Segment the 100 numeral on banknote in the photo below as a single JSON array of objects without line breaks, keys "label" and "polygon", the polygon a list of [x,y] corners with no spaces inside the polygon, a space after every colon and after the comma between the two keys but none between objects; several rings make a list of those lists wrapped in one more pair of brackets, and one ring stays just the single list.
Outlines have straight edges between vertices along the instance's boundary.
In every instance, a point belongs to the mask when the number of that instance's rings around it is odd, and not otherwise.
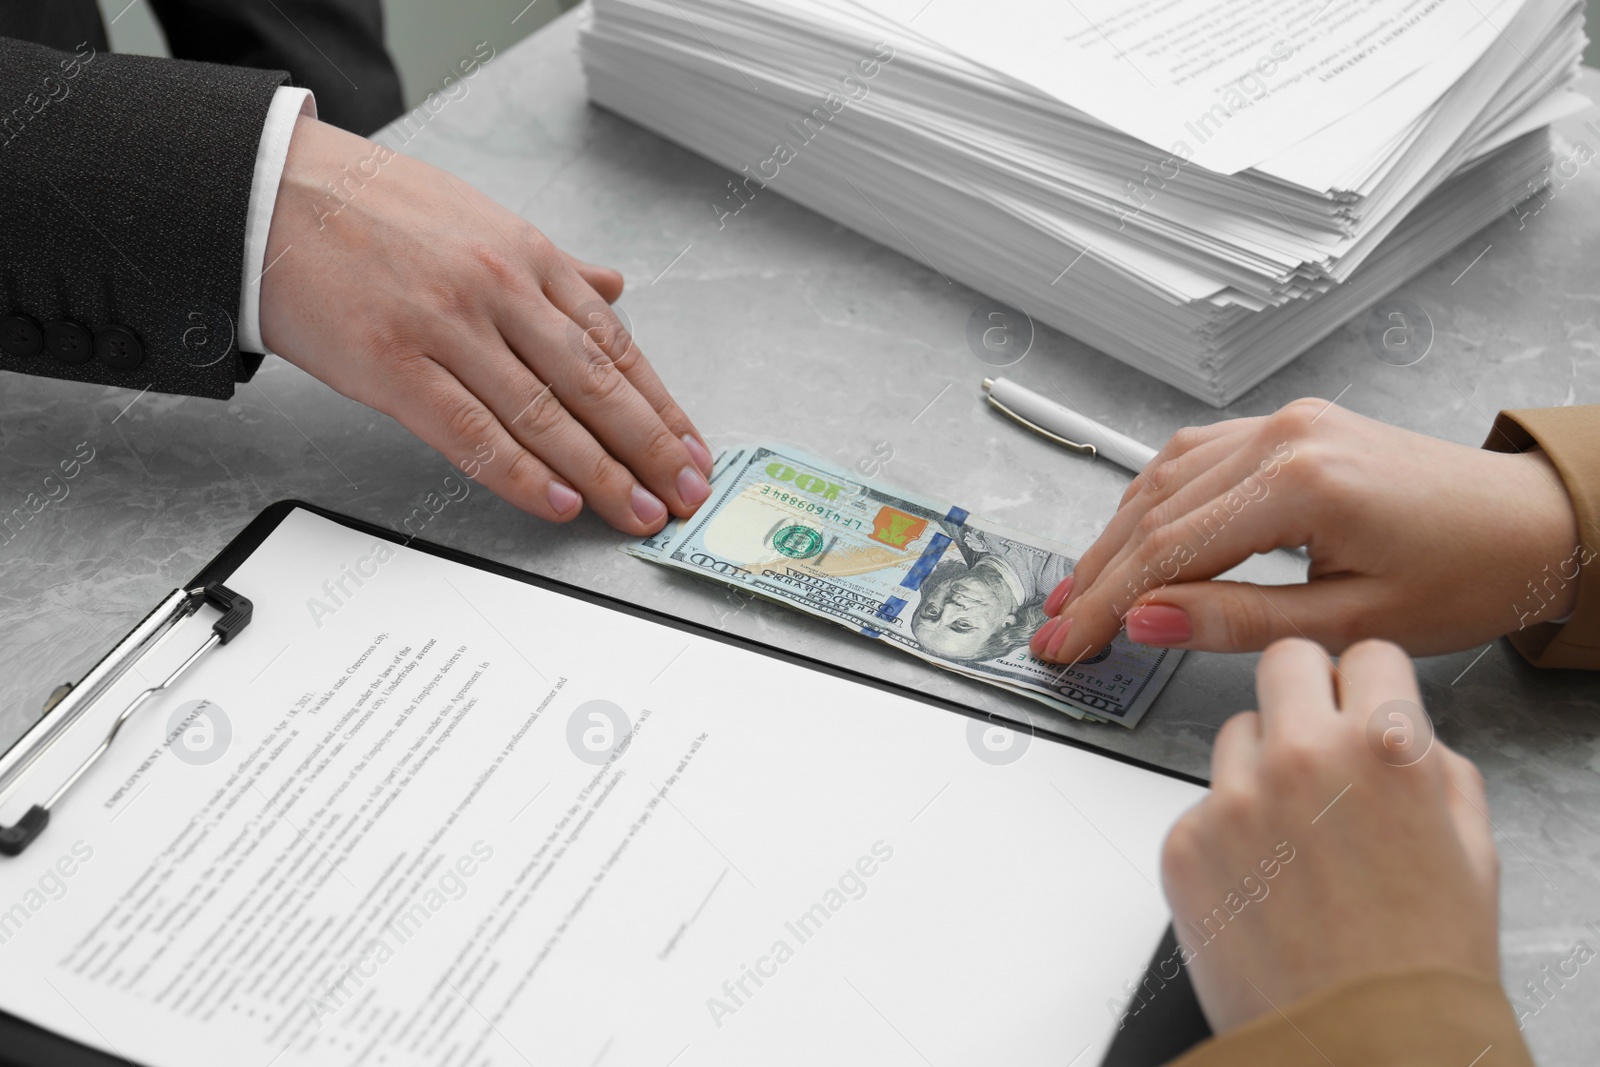
[{"label": "100 numeral on banknote", "polygon": [[1179,653],[1133,645],[1120,638],[1092,660],[1065,667],[1039,661],[1028,652],[1029,637],[1044,620],[1042,601],[1077,562],[1063,545],[1000,528],[955,507],[873,485],[803,453],[782,447],[752,446],[723,453],[713,477],[713,494],[694,516],[629,549],[636,555],[726,583],[846,626],[950,670],[1010,689],[1077,716],[1135,724],[1175,667]]}]

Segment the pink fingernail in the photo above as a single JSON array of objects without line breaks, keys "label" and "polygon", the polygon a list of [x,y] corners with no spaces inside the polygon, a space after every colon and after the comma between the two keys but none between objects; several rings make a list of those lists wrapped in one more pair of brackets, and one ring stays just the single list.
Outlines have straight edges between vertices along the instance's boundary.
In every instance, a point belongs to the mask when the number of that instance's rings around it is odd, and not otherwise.
[{"label": "pink fingernail", "polygon": [[1052,633],[1044,658],[1054,661],[1058,661],[1070,632],[1072,621],[1068,616],[1058,616],[1056,621],[1060,624]]},{"label": "pink fingernail", "polygon": [[1183,609],[1171,605],[1149,604],[1133,610],[1127,617],[1126,628],[1129,639],[1137,643],[1160,646],[1169,646],[1183,643],[1192,639],[1193,633],[1189,617]]},{"label": "pink fingernail", "polygon": [[1072,591],[1074,583],[1074,577],[1069,575],[1058,584],[1043,604],[1043,610],[1047,616],[1057,616]]},{"label": "pink fingernail", "polygon": [[655,496],[641,486],[636,484],[632,489],[631,500],[633,509],[637,517],[644,523],[652,526],[665,517],[667,510],[664,504]]},{"label": "pink fingernail", "polygon": [[686,434],[681,437],[692,457],[705,475],[709,477],[713,469],[713,459],[706,445],[695,434]]},{"label": "pink fingernail", "polygon": [[575,490],[558,481],[552,481],[549,485],[547,494],[550,503],[558,515],[565,515],[581,504],[581,497]]},{"label": "pink fingernail", "polygon": [[1063,620],[1058,617],[1051,617],[1036,632],[1030,641],[1030,651],[1038,656],[1043,656],[1049,645],[1052,636],[1059,627]]},{"label": "pink fingernail", "polygon": [[677,479],[677,488],[681,499],[687,507],[696,507],[710,495],[710,486],[701,472],[691,467],[684,467],[680,472]]}]

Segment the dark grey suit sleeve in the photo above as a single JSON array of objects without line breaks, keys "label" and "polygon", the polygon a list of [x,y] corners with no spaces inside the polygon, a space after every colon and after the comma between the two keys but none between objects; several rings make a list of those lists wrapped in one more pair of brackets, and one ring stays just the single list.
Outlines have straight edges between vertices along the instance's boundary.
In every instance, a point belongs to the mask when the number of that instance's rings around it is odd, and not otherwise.
[{"label": "dark grey suit sleeve", "polygon": [[150,0],[174,57],[290,72],[294,84],[314,92],[320,120],[363,135],[378,129],[402,113],[400,77],[385,47],[381,0]]},{"label": "dark grey suit sleeve", "polygon": [[236,339],[246,221],[257,149],[271,99],[287,73],[106,53],[86,44],[73,53],[0,37],[0,369],[116,386],[226,399],[259,366],[261,356],[240,354]]}]

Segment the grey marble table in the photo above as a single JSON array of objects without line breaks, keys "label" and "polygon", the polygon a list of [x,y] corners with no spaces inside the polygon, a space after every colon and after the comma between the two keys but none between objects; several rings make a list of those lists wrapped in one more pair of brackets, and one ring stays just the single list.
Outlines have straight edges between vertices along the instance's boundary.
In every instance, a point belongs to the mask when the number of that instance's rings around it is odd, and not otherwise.
[{"label": "grey marble table", "polygon": [[[631,284],[622,302],[640,343],[715,447],[776,434],[848,466],[893,449],[883,479],[952,499],[999,522],[1086,545],[1111,513],[1128,479],[1118,468],[1069,456],[1009,425],[979,402],[978,382],[993,370],[967,348],[966,324],[984,297],[785,200],[765,194],[720,229],[713,209],[730,177],[718,167],[587,103],[575,52],[576,11],[495,59],[404,148],[455,172],[524,215],[575,255],[622,268]],[[180,398],[12,376],[0,396],[0,514],[10,513],[83,443],[95,452],[68,492],[0,545],[0,631],[8,666],[0,685],[0,745],[20,735],[55,684],[76,677],[161,597],[189,576],[268,502],[292,496],[394,527],[452,472],[448,463],[391,422],[272,358],[230,403]],[[1400,425],[1476,446],[1498,408],[1600,402],[1600,295],[1593,262],[1600,245],[1600,180],[1589,165],[1558,189],[1473,237],[1398,292],[1432,320],[1433,347],[1419,364],[1395,368],[1377,359],[1361,320],[1346,326],[1221,413],[1045,328],[1008,375],[1043,392],[1064,391],[1086,412],[1152,443],[1184,425],[1269,411],[1298,396],[1319,396]],[[1592,676],[1534,671],[1503,643],[1419,663],[1426,699],[1441,736],[1485,770],[1503,865],[1504,975],[1513,993],[1567,956],[1600,911],[1600,686]],[[741,603],[702,583],[621,557],[617,536],[589,517],[563,527],[543,526],[479,488],[407,532],[992,710],[1013,707],[1006,698],[779,608]],[[1228,715],[1252,704],[1253,656],[1189,655],[1139,729],[1077,728],[1085,741],[1204,776],[1214,732]],[[1525,1032],[1544,1065],[1593,1063],[1593,1020],[1600,1017],[1600,970],[1590,967],[1551,993]],[[1600,147],[1584,116],[1567,124],[1573,137]]]}]

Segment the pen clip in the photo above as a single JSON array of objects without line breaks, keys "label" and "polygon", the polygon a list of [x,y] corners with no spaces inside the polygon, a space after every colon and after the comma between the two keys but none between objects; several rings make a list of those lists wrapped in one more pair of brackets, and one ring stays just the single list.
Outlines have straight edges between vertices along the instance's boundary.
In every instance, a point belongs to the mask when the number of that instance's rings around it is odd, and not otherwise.
[{"label": "pen clip", "polygon": [[1097,448],[1091,444],[1074,442],[1058,435],[1038,425],[1007,406],[990,394],[986,398],[992,406],[1024,427],[1049,440],[1073,451],[1093,457],[1098,455]]}]

